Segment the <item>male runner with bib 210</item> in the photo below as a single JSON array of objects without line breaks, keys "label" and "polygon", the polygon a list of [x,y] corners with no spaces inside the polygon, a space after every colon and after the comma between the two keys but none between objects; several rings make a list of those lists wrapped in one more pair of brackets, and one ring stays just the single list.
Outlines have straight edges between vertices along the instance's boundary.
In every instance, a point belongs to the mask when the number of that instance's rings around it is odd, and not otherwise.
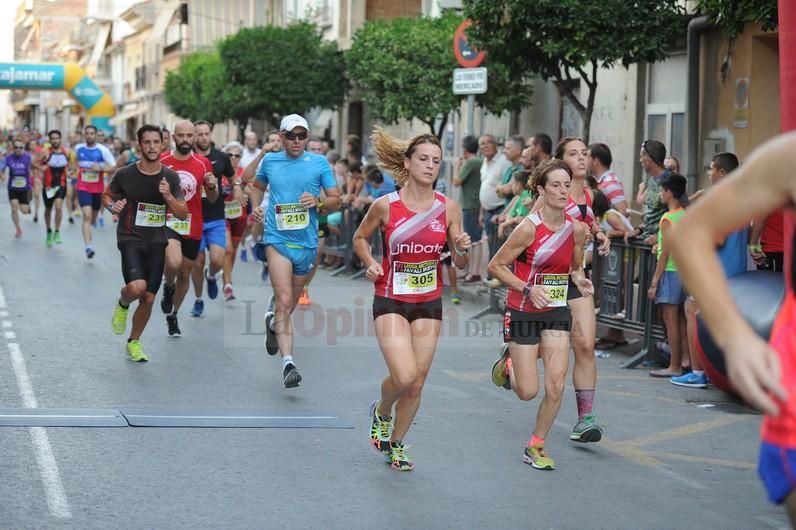
[{"label": "male runner with bib 210", "polygon": [[[274,295],[265,314],[266,339],[265,346],[269,354],[281,353],[283,364],[283,382],[286,388],[296,387],[302,380],[293,360],[293,332],[290,317],[304,288],[306,277],[314,264],[318,245],[318,210],[323,207],[327,212],[339,209],[340,199],[334,176],[324,156],[304,151],[310,128],[306,120],[297,114],[290,114],[281,121],[280,132],[285,150],[265,155],[258,168],[255,183],[251,192],[252,205],[260,205],[264,191],[269,189],[269,198],[266,211],[260,206],[253,209],[252,216],[256,223],[265,219],[265,241],[267,258]],[[325,201],[320,199],[321,187],[326,195]]]}]

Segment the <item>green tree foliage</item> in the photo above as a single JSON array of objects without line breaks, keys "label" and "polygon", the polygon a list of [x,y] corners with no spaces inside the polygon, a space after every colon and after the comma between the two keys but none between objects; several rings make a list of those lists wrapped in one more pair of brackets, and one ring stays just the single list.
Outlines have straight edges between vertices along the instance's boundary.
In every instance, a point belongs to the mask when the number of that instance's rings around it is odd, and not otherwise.
[{"label": "green tree foliage", "polygon": [[250,117],[265,119],[272,124],[278,124],[282,116],[293,113],[303,114],[314,107],[335,108],[341,105],[348,89],[343,58],[337,51],[335,43],[323,41],[316,26],[305,22],[299,22],[286,27],[264,26],[244,29],[222,41],[218,47],[226,76],[228,99],[234,102],[235,107]]},{"label": "green tree foliage", "polygon": [[172,112],[184,118],[194,121],[204,119],[216,122],[231,118],[225,103],[225,86],[223,69],[219,56],[216,52],[195,52],[183,58],[178,68],[168,72],[164,86],[164,97]]},{"label": "green tree foliage", "polygon": [[735,38],[742,32],[745,25],[750,22],[757,22],[761,23],[763,30],[768,31],[775,30],[778,26],[778,5],[777,0],[699,0],[697,6],[698,11],[709,15],[712,21],[721,27],[730,38]]},{"label": "green tree foliage", "polygon": [[[453,51],[453,35],[462,18],[447,11],[440,17],[401,17],[388,20],[371,20],[355,33],[351,49],[345,54],[350,76],[357,84],[361,98],[367,105],[373,116],[387,123],[394,123],[400,119],[417,119],[428,125],[433,133],[440,137],[446,125],[449,113],[458,109],[462,98],[452,93],[452,70],[458,67]],[[488,59],[484,66],[488,66],[488,93],[477,97],[478,103],[493,113],[519,109],[528,104],[533,88],[518,78],[512,78],[507,67]]]},{"label": "green tree foliage", "polygon": [[[464,0],[464,14],[474,22],[467,32],[469,40],[476,46],[486,51],[490,57],[507,66],[512,76],[521,78],[533,74],[554,82],[562,96],[569,100],[582,118],[585,137],[588,141],[600,67],[626,66],[642,61],[653,62],[665,59],[667,50],[685,30],[684,12],[680,0],[603,0],[599,1],[565,0]],[[579,77],[587,88],[578,95],[573,91]]]}]

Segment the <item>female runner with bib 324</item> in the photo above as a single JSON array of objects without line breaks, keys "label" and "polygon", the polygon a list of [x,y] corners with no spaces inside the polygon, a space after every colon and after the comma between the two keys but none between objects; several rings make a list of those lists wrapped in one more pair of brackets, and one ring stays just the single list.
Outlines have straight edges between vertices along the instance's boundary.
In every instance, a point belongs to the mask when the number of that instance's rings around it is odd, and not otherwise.
[{"label": "female runner with bib 324", "polygon": [[[359,258],[367,267],[366,277],[376,283],[373,310],[377,339],[390,374],[382,381],[380,399],[371,404],[371,445],[383,453],[394,470],[407,471],[413,469],[413,463],[406,455],[403,440],[419,407],[422,389],[433,359],[441,326],[442,312],[442,281],[440,255],[446,242],[453,251],[455,265],[462,270],[466,267],[471,243],[469,236],[461,230],[461,212],[457,203],[434,191],[433,186],[439,172],[442,153],[439,140],[431,134],[418,135],[407,142],[396,139],[377,127],[372,137],[373,146],[381,165],[393,175],[403,189],[375,200],[354,236],[354,248]],[[372,257],[369,240],[377,229],[381,229],[384,249],[382,264]]]},{"label": "female runner with bib 324", "polygon": [[539,389],[537,361],[541,356],[544,364],[544,396],[537,413],[536,423],[523,455],[524,462],[537,469],[554,470],[554,462],[544,451],[544,441],[560,409],[568,364],[569,338],[572,320],[567,300],[570,279],[584,296],[591,296],[594,288],[583,272],[583,248],[586,237],[587,225],[575,221],[565,211],[570,193],[572,173],[565,161],[553,160],[541,163],[533,172],[530,183],[533,191],[539,194],[542,209],[529,215],[519,224],[493,258],[488,267],[491,274],[509,288],[504,327],[504,349],[500,359],[493,364],[492,379],[495,384],[513,390],[521,400],[528,401],[535,397]]}]

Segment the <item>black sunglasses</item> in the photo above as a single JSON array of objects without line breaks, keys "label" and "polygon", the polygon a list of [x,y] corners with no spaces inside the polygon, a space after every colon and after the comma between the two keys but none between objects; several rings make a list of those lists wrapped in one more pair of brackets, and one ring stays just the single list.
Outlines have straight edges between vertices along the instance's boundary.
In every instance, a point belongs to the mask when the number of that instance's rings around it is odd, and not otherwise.
[{"label": "black sunglasses", "polygon": [[233,153],[228,155],[230,156],[228,157],[233,158],[241,158],[242,155],[237,153]]},{"label": "black sunglasses", "polygon": [[24,149],[24,146],[23,145],[19,145],[17,144],[12,147],[15,149]]},{"label": "black sunglasses", "polygon": [[287,131],[283,132],[285,138],[292,141],[297,140],[303,141],[303,140],[307,139],[308,135],[308,133],[307,132],[299,133],[294,133],[290,131]]}]

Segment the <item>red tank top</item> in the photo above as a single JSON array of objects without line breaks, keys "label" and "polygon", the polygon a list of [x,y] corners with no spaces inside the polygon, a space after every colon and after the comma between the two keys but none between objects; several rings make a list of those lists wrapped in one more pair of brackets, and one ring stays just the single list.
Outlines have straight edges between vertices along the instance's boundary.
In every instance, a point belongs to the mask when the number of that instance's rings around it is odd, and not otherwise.
[{"label": "red tank top", "polygon": [[537,309],[528,298],[524,297],[522,292],[510,289],[507,296],[507,307],[516,310],[531,313],[547,312],[557,307],[566,307],[570,267],[574,250],[574,225],[572,217],[565,214],[565,224],[557,231],[552,231],[543,222],[538,212],[528,215],[527,220],[533,223],[536,229],[534,241],[514,262],[514,274],[528,286],[541,285],[547,287],[554,303],[542,309]]},{"label": "red tank top", "polygon": [[780,415],[776,417],[766,415],[762,428],[762,440],[796,450],[796,295],[794,291],[796,284],[796,213],[788,211],[783,215],[784,241],[785,300],[774,324],[769,342],[779,355],[782,376],[780,381],[789,395],[788,401],[780,404]]},{"label": "red tank top", "polygon": [[[584,195],[586,200],[585,205],[581,205],[577,204],[574,199],[570,195],[567,205],[564,212],[573,219],[586,223],[590,229],[595,221],[595,217],[592,208],[592,199],[587,189],[584,188]],[[585,206],[585,217],[583,214],[584,207]]]},{"label": "red tank top", "polygon": [[[51,188],[59,186],[66,187],[67,181],[67,171],[70,153],[68,149],[61,147],[57,150],[49,149],[47,158],[44,161],[45,166],[44,177],[44,188]],[[51,161],[55,165],[50,165]]]},{"label": "red tank top", "polygon": [[383,253],[382,266],[384,273],[375,283],[375,295],[411,303],[420,303],[439,299],[442,294],[442,282],[440,256],[447,239],[446,206],[446,197],[435,191],[435,199],[430,210],[417,213],[406,208],[397,191],[386,195],[389,202],[389,222],[383,230]]}]

